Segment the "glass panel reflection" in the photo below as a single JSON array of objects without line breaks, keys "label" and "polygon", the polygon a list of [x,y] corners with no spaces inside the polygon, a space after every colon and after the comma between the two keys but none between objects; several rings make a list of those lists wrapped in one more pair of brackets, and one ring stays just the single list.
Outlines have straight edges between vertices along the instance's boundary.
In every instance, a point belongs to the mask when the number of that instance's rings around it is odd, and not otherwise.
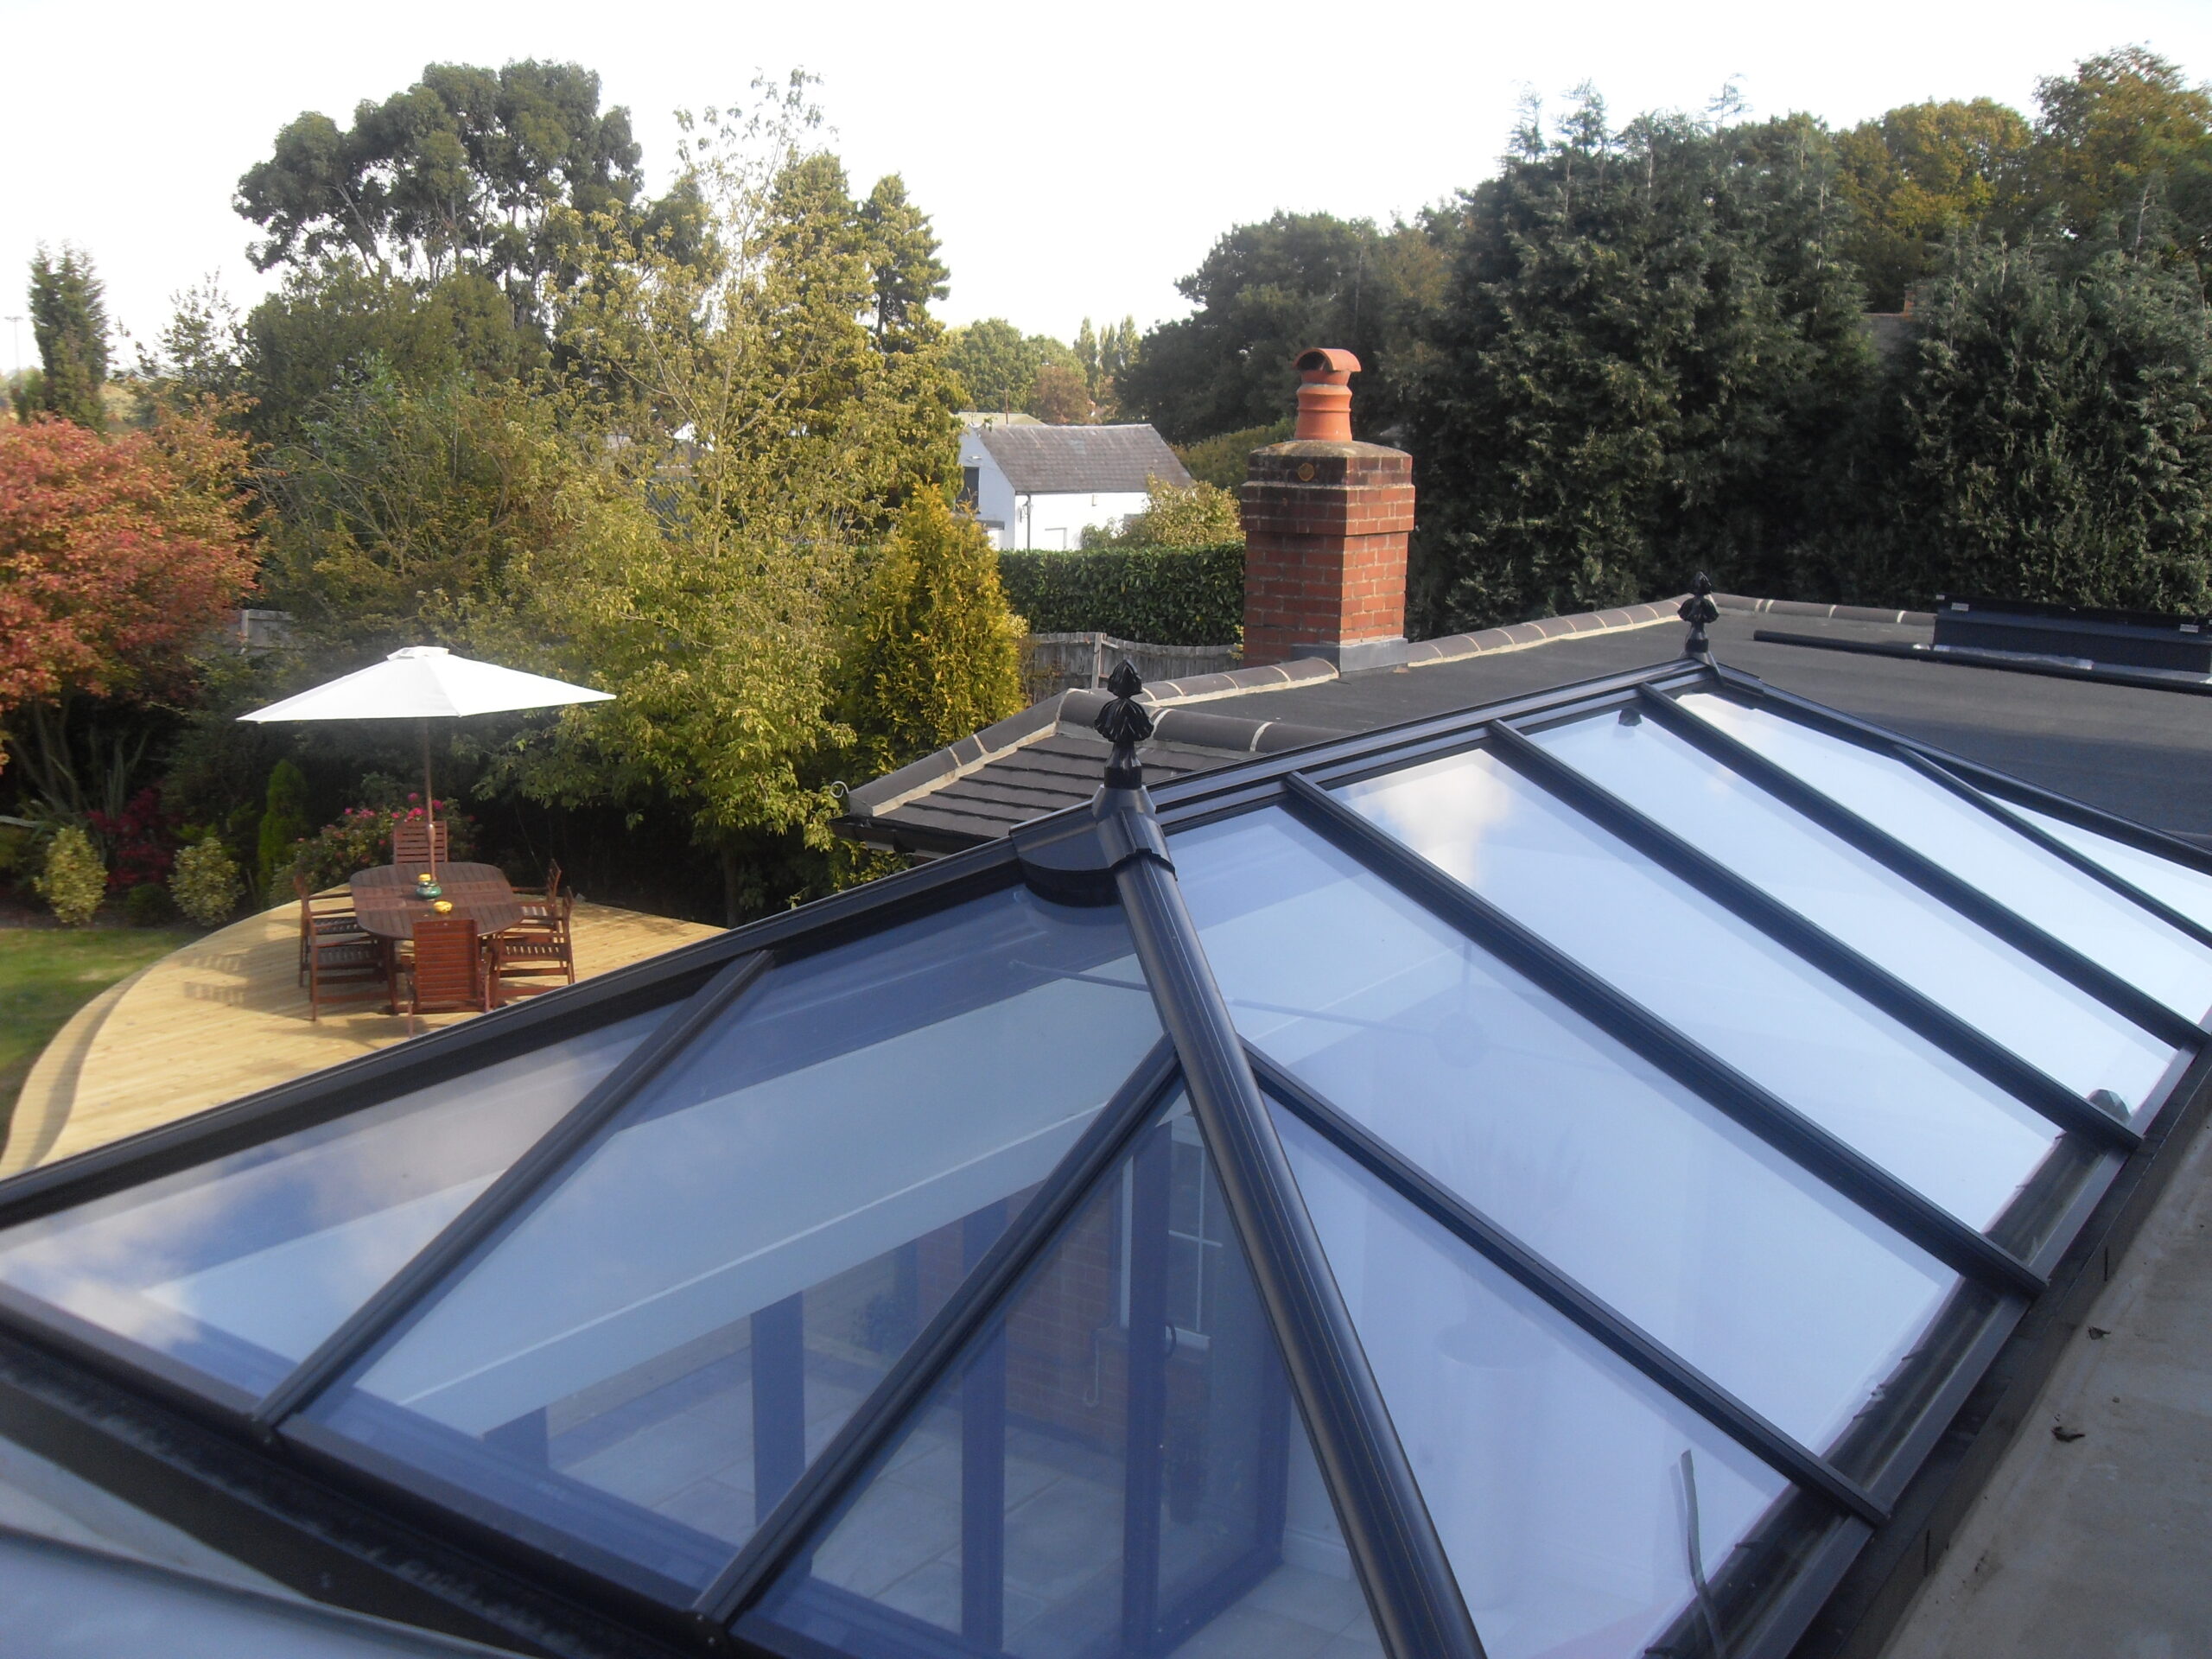
[{"label": "glass panel reflection", "polygon": [[2202,926],[2212,927],[2212,874],[2120,841],[2069,821],[2007,800],[2004,804],[2008,809],[2145,893]]},{"label": "glass panel reflection", "polygon": [[2171,1047],[2011,947],[1653,721],[1608,713],[1529,734],[1565,762],[2024,1059],[2086,1096],[2104,1090],[2130,1107],[2142,1103],[2174,1058]]},{"label": "glass panel reflection", "polygon": [[1178,834],[1173,846],[1182,887],[1233,1017],[1255,1044],[1408,1158],[1793,1434],[1819,1446],[1837,1435],[1913,1345],[1955,1275],[1725,1116],[1605,1036],[1294,821],[1273,810]]},{"label": "glass panel reflection", "polygon": [[0,1281],[256,1395],[265,1394],[637,1046],[664,1014],[658,1009],[545,1047],[0,1235]]},{"label": "glass panel reflection", "polygon": [[2092,960],[2196,1022],[2212,1007],[2212,953],[2056,856],[2012,832],[1990,815],[1903,763],[1795,721],[1710,693],[1681,697],[1684,707]]},{"label": "glass panel reflection", "polygon": [[1160,1034],[1118,912],[1054,906],[1015,888],[779,967],[716,1028],[671,1064],[555,1187],[446,1287],[423,1315],[314,1414],[380,1450],[572,1535],[662,1580],[696,1588],[717,1571],[899,1354]]},{"label": "glass panel reflection", "polygon": [[1176,1655],[1379,1658],[1381,1649],[1288,1390],[1241,1247],[1225,1228],[1204,1273],[1209,1297],[1193,1330],[1176,1304],[1178,1268],[1206,1214],[1223,1214],[1220,1192],[1192,1122],[1179,1105],[1144,1132],[793,1566],[740,1630],[770,1623],[861,1659],[1001,1653],[1032,1659]]},{"label": "glass panel reflection", "polygon": [[1277,1122],[1300,1188],[1489,1659],[1627,1659],[1648,1652],[1723,1653],[1786,1560],[1802,1557],[1823,1522],[1808,1503],[1794,1517],[1779,1512],[1791,1490],[1782,1476],[1582,1335],[1294,1117],[1277,1109]]},{"label": "glass panel reflection", "polygon": [[2053,1125],[1753,927],[1595,825],[1485,751],[1458,754],[1344,788],[1346,804],[1834,1135],[1978,1229],[1988,1225],[2011,1201],[2056,1139]]}]

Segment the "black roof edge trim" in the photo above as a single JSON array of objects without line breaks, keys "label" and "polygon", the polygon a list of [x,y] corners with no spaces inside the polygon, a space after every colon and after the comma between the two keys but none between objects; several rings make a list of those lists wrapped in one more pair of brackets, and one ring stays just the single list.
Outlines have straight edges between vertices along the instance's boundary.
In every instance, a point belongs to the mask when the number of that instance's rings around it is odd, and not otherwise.
[{"label": "black roof edge trim", "polygon": [[1788,1156],[1899,1234],[1956,1270],[1998,1288],[2032,1296],[2043,1288],[2044,1280],[2024,1262],[1540,936],[1302,777],[1287,779],[1288,805],[1296,815],[1399,892],[1492,954],[1636,1054]]},{"label": "black roof edge trim", "polygon": [[332,1332],[255,1409],[251,1421],[264,1432],[307,1404],[411,1313],[445,1276],[538,1192],[599,1131],[706,1027],[715,1021],[767,971],[772,953],[762,950],[735,958],[656,1029]]},{"label": "black roof edge trim", "polygon": [[1708,1421],[1755,1452],[1797,1485],[1817,1492],[1838,1508],[1872,1524],[1886,1517],[1886,1510],[1870,1492],[1564,1271],[1532,1247],[1499,1226],[1249,1042],[1246,1052],[1263,1089],[1433,1222],[1500,1270],[1568,1322]]},{"label": "black roof edge trim", "polygon": [[[1645,696],[1646,706],[1675,731],[1793,809],[1829,830],[1923,891],[2158,1038],[2178,1047],[2200,1047],[2207,1039],[2202,1027],[1969,882],[1852,810],[1776,762],[1662,695],[1652,691]],[[1747,687],[1732,687],[1755,697],[1759,694]]]},{"label": "black roof edge trim", "polygon": [[0,1332],[0,1434],[28,1445],[71,1472],[313,1599],[501,1647],[570,1659],[643,1659],[688,1651],[647,1634],[666,1615],[624,1597],[603,1602],[548,1588],[402,1516],[364,1503],[291,1459],[86,1370],[38,1343]]},{"label": "black roof edge trim", "polygon": [[868,1469],[879,1452],[1036,1261],[1179,1081],[1179,1068],[1173,1044],[1164,1034],[1103,1105],[1023,1211],[990,1246],[941,1307],[717,1577],[694,1601],[693,1608],[721,1628],[740,1616]]},{"label": "black roof edge trim", "polygon": [[1287,1376],[1289,1386],[1385,1650],[1397,1659],[1482,1659],[1484,1650],[1448,1559],[1297,1186],[1269,1113],[1171,868],[1152,859],[1131,859],[1116,872],[1122,905],[1164,1027],[1176,1046],[1192,1109]]}]

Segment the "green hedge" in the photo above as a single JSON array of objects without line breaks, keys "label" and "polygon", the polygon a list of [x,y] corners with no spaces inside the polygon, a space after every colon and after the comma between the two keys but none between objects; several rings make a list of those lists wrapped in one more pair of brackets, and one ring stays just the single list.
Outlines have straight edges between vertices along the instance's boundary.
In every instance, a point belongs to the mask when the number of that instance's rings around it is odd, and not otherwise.
[{"label": "green hedge", "polygon": [[1101,631],[1122,639],[1160,645],[1211,645],[1242,641],[1244,546],[1239,543],[1198,548],[1139,547],[1074,552],[1009,551],[999,555],[1000,574],[1008,604],[1038,633]]}]

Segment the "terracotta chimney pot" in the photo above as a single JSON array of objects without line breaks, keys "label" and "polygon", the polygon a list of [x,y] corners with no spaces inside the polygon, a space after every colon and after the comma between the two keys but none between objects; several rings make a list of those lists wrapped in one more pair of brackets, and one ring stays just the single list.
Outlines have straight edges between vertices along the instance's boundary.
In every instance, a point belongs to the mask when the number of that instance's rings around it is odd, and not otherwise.
[{"label": "terracotta chimney pot", "polygon": [[1294,440],[1351,443],[1350,375],[1361,371],[1361,363],[1351,352],[1332,348],[1313,348],[1300,354],[1294,363],[1303,381],[1298,394]]}]

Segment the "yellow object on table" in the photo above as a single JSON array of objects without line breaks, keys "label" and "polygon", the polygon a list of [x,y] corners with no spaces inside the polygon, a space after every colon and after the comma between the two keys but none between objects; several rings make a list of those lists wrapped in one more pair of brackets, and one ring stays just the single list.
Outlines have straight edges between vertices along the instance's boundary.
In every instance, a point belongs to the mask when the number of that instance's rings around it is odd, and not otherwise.
[{"label": "yellow object on table", "polygon": [[434,901],[432,907],[436,913],[442,916],[450,913],[454,907],[452,901],[441,899]]}]

